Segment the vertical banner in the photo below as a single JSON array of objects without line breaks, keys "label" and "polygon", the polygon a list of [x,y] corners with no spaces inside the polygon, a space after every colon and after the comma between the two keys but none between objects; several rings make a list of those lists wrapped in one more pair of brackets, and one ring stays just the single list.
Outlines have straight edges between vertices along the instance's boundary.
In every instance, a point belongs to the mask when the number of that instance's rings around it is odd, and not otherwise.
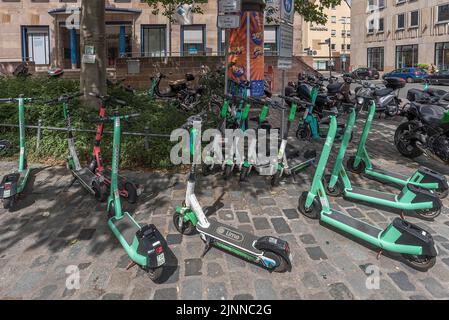
[{"label": "vertical banner", "polygon": [[257,97],[264,95],[264,12],[245,11],[241,13],[240,20],[241,18],[240,28],[231,30],[230,35],[230,45],[229,68],[228,72],[229,78],[236,83],[240,83],[244,81],[250,81],[251,87],[250,94]]}]

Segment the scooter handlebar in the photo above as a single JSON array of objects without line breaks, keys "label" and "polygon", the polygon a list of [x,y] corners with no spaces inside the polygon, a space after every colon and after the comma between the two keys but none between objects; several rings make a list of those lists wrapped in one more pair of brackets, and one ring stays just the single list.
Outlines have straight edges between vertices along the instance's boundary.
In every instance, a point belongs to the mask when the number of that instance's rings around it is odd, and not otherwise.
[{"label": "scooter handlebar", "polygon": [[285,100],[285,101],[293,103],[297,105],[306,106],[309,104],[307,101],[302,100],[297,97],[291,97],[283,95],[278,95],[278,97]]},{"label": "scooter handlebar", "polygon": [[7,103],[14,102],[14,99],[12,98],[0,98],[0,103]]},{"label": "scooter handlebar", "polygon": [[95,97],[102,101],[104,103],[110,103],[118,105],[125,106],[127,105],[126,101],[124,101],[108,95],[100,95],[96,93],[90,92],[89,95],[93,97]]},{"label": "scooter handlebar", "polygon": [[46,104],[54,104],[60,102],[67,102],[83,95],[83,93],[79,92],[71,94],[64,94],[58,97],[44,102]]}]

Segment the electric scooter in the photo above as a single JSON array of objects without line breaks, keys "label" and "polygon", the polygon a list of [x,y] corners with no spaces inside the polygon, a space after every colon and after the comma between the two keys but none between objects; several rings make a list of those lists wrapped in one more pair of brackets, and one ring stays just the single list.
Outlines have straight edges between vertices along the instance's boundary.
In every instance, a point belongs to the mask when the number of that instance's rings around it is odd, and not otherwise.
[{"label": "electric scooter", "polygon": [[165,263],[165,256],[164,252],[165,240],[158,230],[153,224],[141,226],[133,218],[128,212],[122,211],[120,195],[118,186],[119,177],[118,173],[119,169],[120,153],[121,120],[126,120],[140,116],[139,114],[125,115],[121,115],[116,111],[112,117],[104,117],[97,120],[102,123],[110,122],[114,123],[113,150],[110,194],[108,200],[107,210],[108,214],[108,225],[123,247],[131,260],[130,264],[126,268],[127,270],[136,265],[138,265],[147,272],[151,280],[155,281],[162,276]]},{"label": "electric scooter", "polygon": [[278,161],[276,174],[272,175],[271,182],[271,186],[278,186],[282,177],[285,175],[294,175],[314,164],[316,159],[316,150],[312,149],[306,150],[303,155],[304,160],[299,159],[300,155],[299,150],[294,150],[288,148],[288,134],[291,128],[291,124],[295,121],[296,113],[299,105],[300,107],[300,111],[305,111],[308,104],[306,101],[303,101],[296,97],[289,97],[280,95],[278,96],[290,104],[290,110],[286,128],[284,128],[286,107],[283,105],[279,105],[282,114],[281,121],[281,140],[278,155]]},{"label": "electric scooter", "polygon": [[[256,237],[256,236],[221,223],[215,220],[207,218],[195,194],[196,174],[196,164],[192,161],[187,187],[185,199],[183,205],[177,208],[173,216],[174,227],[182,234],[188,235],[192,234],[197,230],[206,245],[201,257],[204,257],[208,250],[213,246],[252,262],[258,264],[271,271],[278,272],[290,271],[292,259],[289,246],[286,241],[270,236]],[[190,155],[193,159],[195,154],[195,149],[200,147],[195,142],[198,133],[196,128],[201,127],[202,117],[194,116],[189,118],[183,128],[189,130],[190,134]]]},{"label": "electric scooter", "polygon": [[[91,162],[89,166],[90,171],[94,172],[99,178],[106,185],[109,191],[111,183],[111,170],[105,167],[101,154],[101,143],[104,127],[104,125],[101,121],[97,126],[97,130],[93,150]],[[118,180],[118,187],[120,196],[126,198],[128,202],[132,204],[136,202],[138,197],[141,193],[141,189],[134,183],[130,181],[125,177],[119,175]],[[125,106],[126,102],[123,101],[110,96],[102,96],[91,92],[90,95],[95,97],[101,101],[100,105],[99,114],[100,119],[106,116],[107,105],[116,105]]]},{"label": "electric scooter", "polygon": [[[14,207],[25,188],[29,177],[30,169],[28,168],[25,145],[25,104],[36,100],[31,98],[25,98],[22,94],[17,98],[0,99],[0,103],[11,103],[18,102],[19,125],[20,145],[20,154],[19,158],[18,171],[8,174],[1,179],[0,186],[0,197],[4,209],[11,209]],[[9,144],[5,143],[4,145],[6,149]]]},{"label": "electric scooter", "polygon": [[[337,121],[334,114],[329,114],[330,118],[330,124],[328,133],[314,176],[311,188],[308,192],[303,192],[300,198],[298,207],[299,211],[307,217],[313,219],[317,219],[341,231],[370,244],[379,249],[378,259],[383,251],[387,251],[401,254],[409,265],[414,268],[421,271],[426,271],[435,265],[437,253],[431,234],[419,227],[400,218],[395,218],[392,223],[383,230],[331,208],[323,182],[324,173],[337,131]],[[348,136],[343,139],[348,140]]]},{"label": "electric scooter", "polygon": [[448,183],[444,175],[425,167],[421,167],[409,177],[396,172],[392,172],[375,167],[371,161],[369,154],[366,148],[366,142],[368,138],[375,111],[375,102],[371,99],[369,110],[365,124],[358,146],[356,154],[348,159],[345,167],[351,172],[359,174],[363,174],[370,178],[383,182],[387,182],[395,184],[399,186],[404,187],[410,184],[415,185],[423,189],[432,190],[442,199],[448,195],[449,191]]},{"label": "electric scooter", "polygon": [[[441,201],[436,194],[431,191],[423,189],[414,184],[406,184],[399,195],[379,191],[372,189],[367,189],[352,185],[345,169],[342,163],[347,150],[347,147],[354,127],[356,116],[355,106],[349,104],[345,104],[346,112],[350,110],[347,121],[345,133],[333,168],[330,176],[326,176],[324,183],[328,194],[332,196],[343,196],[347,198],[401,210],[401,215],[403,219],[403,211],[414,211],[421,217],[428,220],[436,218],[441,212],[442,205]],[[375,113],[375,104],[371,103],[369,117],[373,117]]]},{"label": "electric scooter", "polygon": [[72,126],[71,124],[70,103],[76,98],[83,95],[82,93],[77,93],[72,95],[64,95],[46,102],[48,104],[62,103],[63,107],[64,119],[66,120],[69,155],[67,159],[67,167],[71,172],[74,178],[71,183],[70,186],[77,182],[89,193],[94,196],[97,201],[104,202],[107,198],[107,187],[103,181],[88,167],[82,167],[80,163],[75,145]]}]

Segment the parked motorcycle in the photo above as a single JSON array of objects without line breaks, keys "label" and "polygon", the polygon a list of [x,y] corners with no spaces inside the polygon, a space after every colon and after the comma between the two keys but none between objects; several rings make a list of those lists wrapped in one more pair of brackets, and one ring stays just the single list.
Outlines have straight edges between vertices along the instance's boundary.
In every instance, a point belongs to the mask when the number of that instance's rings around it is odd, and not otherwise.
[{"label": "parked motorcycle", "polygon": [[[393,77],[388,77],[384,79],[384,85],[381,87],[372,83],[368,82],[357,82],[362,84],[362,86],[355,88],[355,93],[358,98],[357,104],[360,105],[361,101],[360,95],[358,95],[358,91],[363,88],[365,89],[369,88],[372,92],[376,105],[376,111],[379,115],[383,113],[387,116],[392,117],[398,114],[402,101],[399,97],[399,93],[401,88],[405,87],[406,83],[404,79]],[[362,109],[368,110],[370,101],[368,99],[364,99]]]},{"label": "parked motorcycle", "polygon": [[400,114],[407,118],[407,121],[399,125],[395,133],[394,141],[397,149],[403,155],[410,158],[414,158],[424,154],[429,157],[449,165],[449,111],[441,106],[433,104],[429,98],[427,101],[411,102],[407,104]]},{"label": "parked motorcycle", "polygon": [[429,80],[424,80],[424,89],[419,89],[415,88],[408,90],[407,95],[407,99],[411,102],[413,102],[424,99],[434,99],[434,104],[440,104],[441,106],[445,106],[449,108],[449,92],[440,89],[432,88],[431,89]]},{"label": "parked motorcycle", "polygon": [[148,94],[151,98],[162,99],[176,101],[179,106],[185,112],[196,111],[201,102],[201,97],[207,94],[207,88],[201,85],[193,89],[189,87],[189,83],[193,82],[195,79],[194,75],[189,73],[185,75],[184,79],[169,82],[169,87],[162,91],[160,87],[161,80],[168,77],[161,73],[159,73],[151,78],[151,87]]}]

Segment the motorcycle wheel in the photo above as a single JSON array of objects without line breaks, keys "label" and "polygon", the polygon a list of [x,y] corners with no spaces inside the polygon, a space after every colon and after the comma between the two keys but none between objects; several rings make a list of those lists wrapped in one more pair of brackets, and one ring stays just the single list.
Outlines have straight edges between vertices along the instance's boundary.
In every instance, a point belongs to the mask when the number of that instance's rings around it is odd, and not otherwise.
[{"label": "motorcycle wheel", "polygon": [[410,158],[415,158],[421,155],[422,151],[416,146],[416,142],[410,140],[405,137],[408,134],[414,129],[412,128],[418,126],[412,122],[406,122],[401,124],[400,124],[396,130],[394,138],[394,142],[397,149],[403,156]]}]

